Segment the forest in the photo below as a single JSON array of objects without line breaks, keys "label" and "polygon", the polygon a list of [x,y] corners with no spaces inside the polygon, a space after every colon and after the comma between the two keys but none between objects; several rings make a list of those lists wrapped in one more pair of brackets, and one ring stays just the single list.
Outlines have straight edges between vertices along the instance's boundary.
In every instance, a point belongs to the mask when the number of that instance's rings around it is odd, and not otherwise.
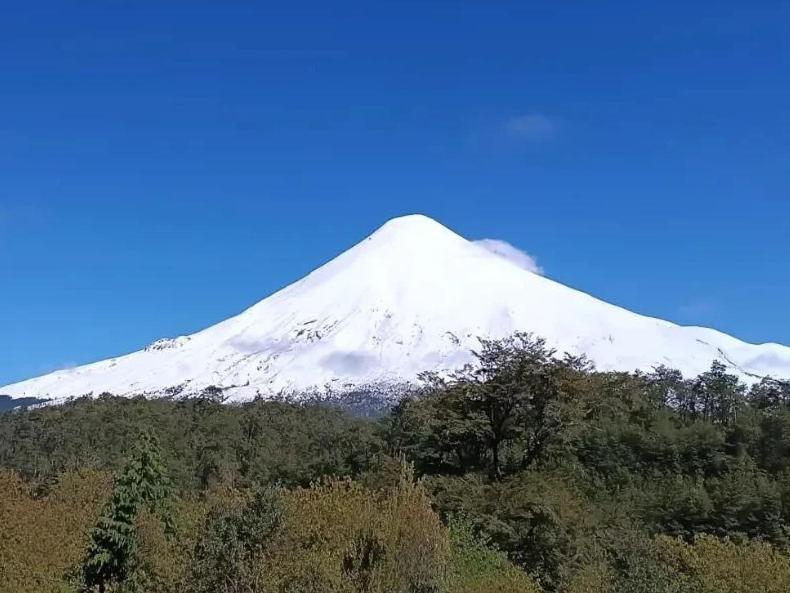
[{"label": "forest", "polygon": [[425,374],[420,387],[374,415],[327,400],[262,399],[242,404],[225,403],[218,388],[190,398],[78,397],[60,405],[19,408],[0,413],[0,593],[745,593],[790,592],[790,382],[758,377],[748,387],[719,362],[696,378],[662,366],[649,373],[599,372],[584,357],[560,357],[535,335],[516,334],[504,340],[481,341],[476,363],[448,377]]}]

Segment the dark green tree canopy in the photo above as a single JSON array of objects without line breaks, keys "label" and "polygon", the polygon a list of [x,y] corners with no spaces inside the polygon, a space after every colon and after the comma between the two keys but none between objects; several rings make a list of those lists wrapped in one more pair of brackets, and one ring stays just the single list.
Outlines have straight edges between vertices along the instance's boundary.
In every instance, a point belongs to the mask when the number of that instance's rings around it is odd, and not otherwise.
[{"label": "dark green tree canopy", "polygon": [[125,468],[114,484],[111,500],[92,532],[90,544],[82,569],[83,591],[97,591],[101,593],[114,590],[135,591],[137,583],[136,564],[136,541],[135,522],[140,510],[147,510],[158,515],[169,527],[170,520],[167,505],[171,490],[156,438],[149,433],[144,433],[135,445]]}]

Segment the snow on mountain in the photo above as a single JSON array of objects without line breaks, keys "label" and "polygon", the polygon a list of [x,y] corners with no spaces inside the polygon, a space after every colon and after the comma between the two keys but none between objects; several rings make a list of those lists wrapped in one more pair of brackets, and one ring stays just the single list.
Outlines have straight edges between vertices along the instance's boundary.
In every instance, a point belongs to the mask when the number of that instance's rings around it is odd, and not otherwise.
[{"label": "snow on mountain", "polygon": [[478,337],[503,337],[519,329],[545,337],[559,352],[586,353],[601,370],[649,370],[660,363],[679,369],[689,377],[704,371],[718,358],[746,380],[767,375],[790,378],[790,348],[777,344],[751,345],[712,329],[682,326],[630,312],[548,279],[492,250],[469,241],[427,217],[415,215],[390,220],[369,237],[299,281],[266,298],[235,317],[188,336],[159,340],[138,352],[50,374],[0,388],[0,395],[57,398],[105,392],[125,395],[199,392],[209,386],[219,386],[234,400],[330,386],[336,392],[367,385],[398,385],[413,381],[421,370],[452,370],[471,360],[470,350],[479,345]]}]

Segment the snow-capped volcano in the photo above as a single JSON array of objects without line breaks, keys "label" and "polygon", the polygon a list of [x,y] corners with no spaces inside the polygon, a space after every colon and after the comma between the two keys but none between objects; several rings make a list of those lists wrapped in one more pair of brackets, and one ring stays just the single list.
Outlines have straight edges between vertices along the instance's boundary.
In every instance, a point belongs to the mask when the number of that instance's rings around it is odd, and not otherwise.
[{"label": "snow-capped volcano", "polygon": [[682,326],[631,312],[550,280],[464,238],[426,216],[414,215],[390,220],[369,237],[299,281],[266,298],[235,317],[188,336],[160,340],[138,352],[50,374],[0,388],[0,395],[54,398],[109,392],[125,395],[199,392],[209,386],[221,387],[233,399],[330,387],[336,391],[375,384],[396,385],[413,381],[422,370],[452,370],[471,360],[470,351],[479,345],[478,337],[500,338],[520,329],[543,337],[560,352],[585,353],[602,370],[649,370],[659,363],[679,369],[688,376],[707,370],[713,360],[721,360],[746,379],[763,376],[790,377],[790,348],[777,344],[751,345],[711,329]]}]

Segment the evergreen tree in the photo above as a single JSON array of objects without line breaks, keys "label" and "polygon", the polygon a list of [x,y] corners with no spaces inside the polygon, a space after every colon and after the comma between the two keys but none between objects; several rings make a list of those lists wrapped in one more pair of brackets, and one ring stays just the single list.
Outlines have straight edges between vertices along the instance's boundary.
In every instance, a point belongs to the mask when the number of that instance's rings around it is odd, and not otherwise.
[{"label": "evergreen tree", "polygon": [[727,373],[727,367],[719,361],[713,361],[710,370],[700,375],[695,384],[694,390],[698,395],[699,403],[703,417],[714,422],[725,425],[732,423],[736,418],[738,409],[744,399],[745,386],[740,383],[737,376]]},{"label": "evergreen tree", "polygon": [[260,589],[263,576],[260,569],[261,556],[270,540],[282,526],[283,512],[279,491],[273,488],[259,489],[247,504],[237,504],[219,508],[208,516],[194,553],[190,574],[190,593],[234,593],[238,591],[256,591]]},{"label": "evergreen tree", "polygon": [[483,341],[483,347],[476,355],[481,366],[468,379],[468,394],[470,407],[485,417],[487,444],[491,453],[491,475],[498,480],[502,475],[502,448],[507,442],[518,439],[521,443],[520,466],[525,467],[531,464],[547,443],[553,428],[550,407],[555,400],[559,389],[553,367],[550,362],[554,352],[547,348],[544,339],[534,339],[530,334],[516,334],[509,339]]},{"label": "evergreen tree", "polygon": [[697,413],[696,393],[690,381],[685,380],[679,370],[670,368],[659,364],[647,377],[652,388],[651,394],[659,406],[670,406],[687,419],[695,418]]},{"label": "evergreen tree", "polygon": [[558,361],[544,340],[523,332],[501,340],[482,340],[481,350],[475,353],[479,365],[464,369],[447,381],[434,379],[423,397],[404,401],[393,413],[394,452],[408,454],[416,450],[416,462],[420,469],[451,469],[459,474],[484,468],[493,480],[500,480],[507,474],[526,469],[545,456],[548,449],[564,442],[575,429],[583,412],[584,396],[579,390],[580,380],[590,368],[586,360],[568,357]]},{"label": "evergreen tree", "polygon": [[137,571],[135,522],[140,511],[147,510],[157,515],[165,523],[166,529],[170,529],[170,520],[166,506],[170,493],[170,486],[165,471],[157,441],[152,435],[146,433],[140,439],[132,453],[126,467],[114,484],[111,500],[92,531],[88,551],[82,567],[82,587],[85,592],[133,591],[144,577]]},{"label": "evergreen tree", "polygon": [[775,409],[790,406],[790,381],[782,381],[768,377],[764,377],[760,382],[753,385],[749,394],[749,398],[752,404],[759,409]]}]

